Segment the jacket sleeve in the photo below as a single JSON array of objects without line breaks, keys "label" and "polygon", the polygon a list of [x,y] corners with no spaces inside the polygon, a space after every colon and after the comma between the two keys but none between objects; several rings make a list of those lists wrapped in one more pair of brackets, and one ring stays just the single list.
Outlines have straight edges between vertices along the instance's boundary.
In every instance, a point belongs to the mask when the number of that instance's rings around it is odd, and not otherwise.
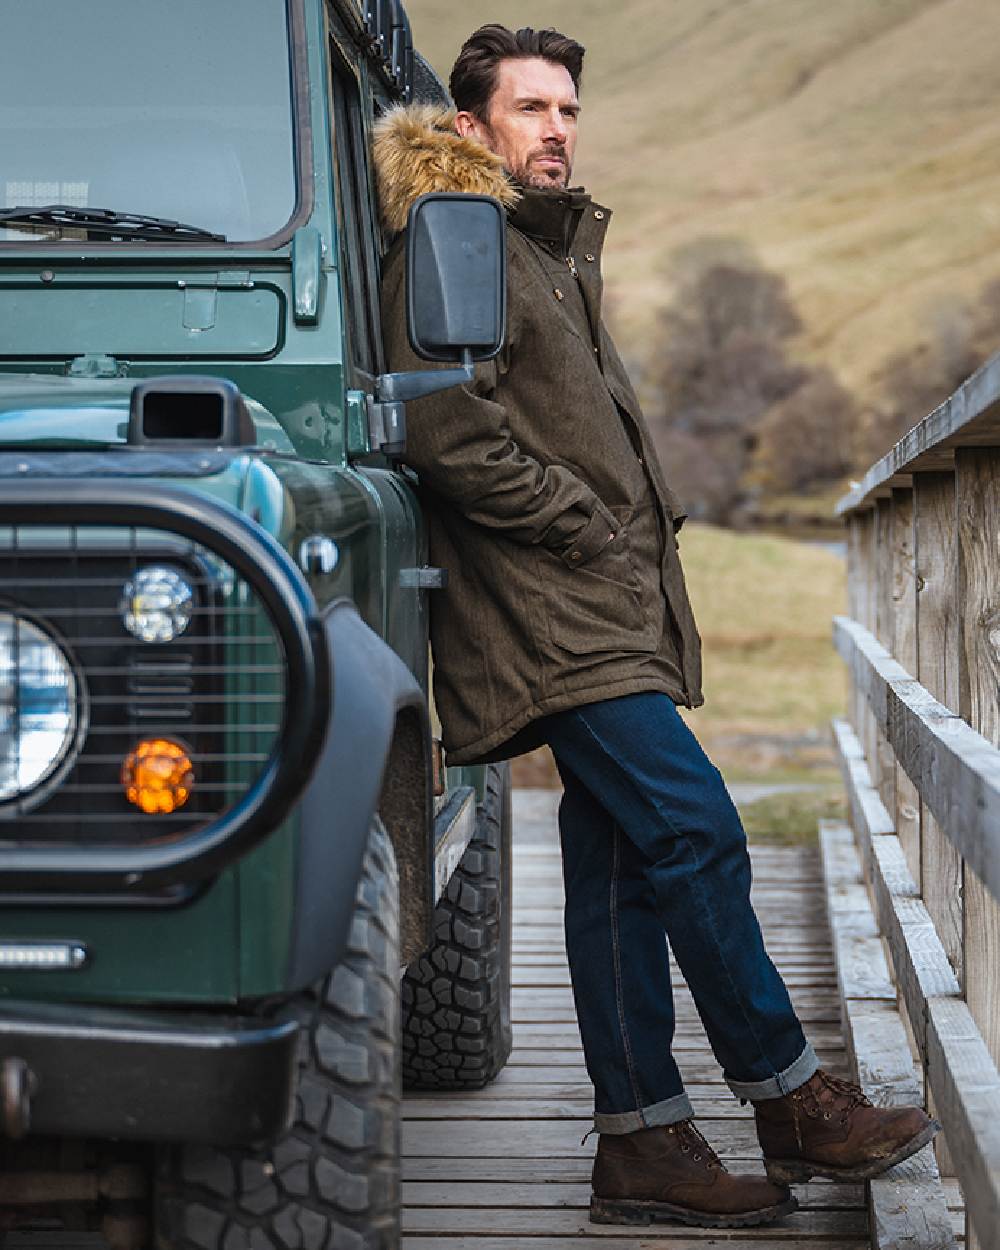
[{"label": "jacket sleeve", "polygon": [[[405,459],[427,487],[476,524],[500,531],[512,541],[545,546],[576,568],[596,556],[616,535],[618,523],[592,489],[569,469],[557,464],[545,465],[521,451],[511,435],[505,410],[496,398],[500,366],[496,359],[477,366],[473,382],[407,404],[407,448]],[[405,248],[399,239],[386,257],[382,293],[383,327],[389,368],[399,370],[436,367],[418,358],[409,345],[406,326]]]}]

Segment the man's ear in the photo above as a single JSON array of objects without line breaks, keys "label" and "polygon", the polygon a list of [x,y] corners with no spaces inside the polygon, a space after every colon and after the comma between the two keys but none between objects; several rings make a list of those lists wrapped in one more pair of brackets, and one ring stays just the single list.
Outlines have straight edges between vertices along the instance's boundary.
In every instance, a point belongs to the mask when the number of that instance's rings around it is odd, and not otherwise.
[{"label": "man's ear", "polygon": [[462,111],[457,113],[454,124],[456,131],[460,137],[473,137],[488,147],[487,133],[482,121],[472,113],[467,111]]}]

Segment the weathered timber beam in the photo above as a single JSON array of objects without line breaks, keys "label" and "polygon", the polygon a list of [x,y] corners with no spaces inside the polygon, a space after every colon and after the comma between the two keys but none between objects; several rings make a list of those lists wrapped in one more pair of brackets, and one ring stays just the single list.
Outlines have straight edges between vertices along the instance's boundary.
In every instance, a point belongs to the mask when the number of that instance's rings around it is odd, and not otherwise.
[{"label": "weathered timber beam", "polygon": [[[945,1128],[950,1154],[965,1195],[968,1213],[984,1247],[996,1246],[996,1232],[1000,1225],[1000,1075],[968,1006],[959,995],[957,982],[937,933],[911,881],[899,875],[906,865],[897,837],[873,831],[863,820],[867,812],[876,814],[875,828],[884,828],[889,814],[877,812],[879,800],[863,762],[858,760],[860,745],[847,722],[836,722],[835,735],[852,814],[861,816],[854,831],[870,869],[868,874],[880,927],[890,951],[897,984],[918,1046],[939,1116]],[[863,801],[850,795],[853,788],[866,788],[870,793]],[[896,895],[889,883],[894,884],[904,892]]]},{"label": "weathered timber beam", "polygon": [[851,672],[857,688],[864,694],[878,726],[888,739],[904,772],[911,779],[942,830],[995,899],[1000,900],[1000,751],[937,700],[899,665],[882,645],[858,623],[839,616],[834,620],[834,643]]},{"label": "weathered timber beam", "polygon": [[960,987],[927,910],[919,898],[898,837],[891,831],[891,819],[871,781],[866,765],[857,761],[858,741],[846,721],[836,721],[834,731],[853,821],[872,894],[879,927],[888,944],[900,990],[907,1005],[911,1026],[921,1053],[925,1053],[926,1015],[924,1005],[929,997],[960,995]]},{"label": "weathered timber beam", "polygon": [[928,1003],[926,1072],[940,1118],[945,1126],[952,1160],[966,1199],[967,1210],[982,1248],[996,1248],[1000,1229],[1000,1079],[989,1051],[964,1000],[940,999]]},{"label": "weathered timber beam", "polygon": [[[903,1022],[900,1018],[871,907],[861,879],[861,870],[851,831],[840,822],[826,821],[820,823],[820,841],[829,916],[836,955],[841,1006],[849,1052],[859,1081],[866,1093],[877,1105],[898,1106],[922,1101],[922,1083],[914,1066]],[[927,1146],[911,1159],[869,1183],[871,1245],[877,1250],[951,1250],[956,1244],[932,1146]]]},{"label": "weathered timber beam", "polygon": [[941,471],[952,467],[955,448],[966,446],[1000,446],[1000,353],[988,361],[947,400],[910,430],[886,455],[869,469],[861,483],[839,501],[836,511],[841,516],[870,503],[873,497],[891,485],[906,484],[904,475],[922,471]]}]

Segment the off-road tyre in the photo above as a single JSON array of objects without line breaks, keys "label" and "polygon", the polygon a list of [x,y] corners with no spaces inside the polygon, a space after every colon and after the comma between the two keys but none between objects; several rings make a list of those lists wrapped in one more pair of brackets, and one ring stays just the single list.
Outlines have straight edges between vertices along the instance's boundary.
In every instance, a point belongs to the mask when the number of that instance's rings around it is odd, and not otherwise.
[{"label": "off-road tyre", "polygon": [[297,997],[293,1009],[302,1023],[294,1125],[275,1145],[259,1151],[187,1146],[161,1148],[156,1169],[156,1250],[399,1250],[399,1033],[398,880],[391,842],[377,819],[371,831],[355,906],[347,955],[324,981]]},{"label": "off-road tyre", "polygon": [[478,806],[476,832],[435,910],[435,945],[408,968],[402,984],[403,1022],[403,1079],[405,1088],[416,1090],[474,1089],[483,1087],[498,1075],[509,1057],[512,1039],[510,1013],[511,967],[511,788],[509,764],[487,766],[484,800]]}]

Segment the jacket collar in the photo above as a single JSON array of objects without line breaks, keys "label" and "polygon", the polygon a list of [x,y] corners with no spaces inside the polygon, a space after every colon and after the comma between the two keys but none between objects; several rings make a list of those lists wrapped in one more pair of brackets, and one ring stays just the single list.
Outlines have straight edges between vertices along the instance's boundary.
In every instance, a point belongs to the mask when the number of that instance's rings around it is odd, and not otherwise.
[{"label": "jacket collar", "polygon": [[601,212],[600,221],[610,217],[609,211],[598,206],[583,188],[547,190],[518,186],[520,196],[517,203],[507,209],[509,222],[521,232],[562,254],[569,253],[581,222],[589,212]]}]

